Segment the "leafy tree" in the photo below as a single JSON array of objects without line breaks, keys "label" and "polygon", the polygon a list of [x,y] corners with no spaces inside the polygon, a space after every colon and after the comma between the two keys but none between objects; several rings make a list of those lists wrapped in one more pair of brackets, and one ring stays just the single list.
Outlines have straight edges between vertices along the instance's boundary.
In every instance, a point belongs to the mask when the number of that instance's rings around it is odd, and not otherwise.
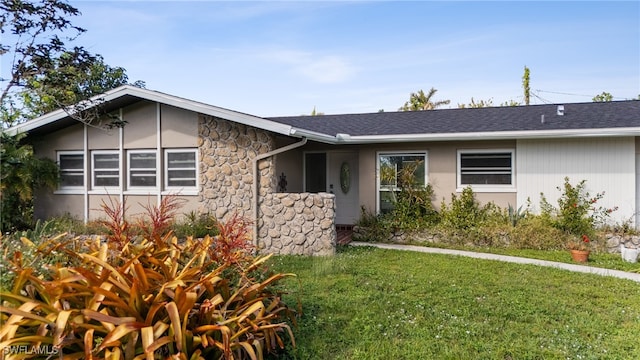
[{"label": "leafy tree", "polygon": [[524,68],[524,72],[522,80],[523,80],[522,84],[524,92],[524,101],[525,105],[529,105],[530,103],[530,71],[529,69],[526,65]]},{"label": "leafy tree", "polygon": [[[38,116],[57,108],[62,108],[79,121],[89,122],[95,117],[95,113],[87,113],[88,109],[99,105],[99,101],[92,103],[85,103],[80,107],[75,104],[120,85],[127,84],[128,78],[124,69],[119,67],[113,68],[105,64],[101,56],[91,54],[82,47],[70,47],[66,44],[73,41],[86,30],[72,24],[70,18],[80,14],[78,9],[61,0],[0,0],[0,31],[3,35],[3,41],[0,45],[0,54],[10,59],[11,71],[8,79],[2,79],[3,83],[0,95],[0,113],[3,126],[11,126]],[[137,85],[145,86],[138,81]]]},{"label": "leafy tree", "polygon": [[29,227],[32,221],[33,197],[34,190],[40,187],[48,187],[52,188],[57,185],[59,177],[59,169],[52,159],[39,159],[34,156],[32,146],[20,142],[26,136],[22,133],[12,137],[2,131],[0,146],[0,192],[1,214],[0,231],[5,232]]},{"label": "leafy tree", "polygon": [[72,40],[87,30],[72,25],[67,17],[79,15],[79,10],[61,1],[55,0],[44,0],[37,2],[14,0],[0,0],[0,30],[3,35],[8,29],[15,38],[15,43],[11,46],[3,42],[0,46],[0,54],[13,53],[10,79],[2,79],[8,81],[0,95],[1,102],[9,95],[12,88],[18,86],[23,86],[26,79],[41,74],[45,74],[51,67],[51,59],[56,55],[66,51],[64,42],[60,36],[67,40]]},{"label": "leafy tree", "polygon": [[603,91],[602,93],[595,96],[592,99],[593,102],[610,102],[614,99],[613,98],[612,94]]},{"label": "leafy tree", "polygon": [[[86,102],[93,96],[101,94],[109,90],[128,83],[128,77],[124,68],[120,67],[112,67],[104,63],[102,56],[98,55],[93,55],[81,48],[74,48],[74,50],[63,53],[59,58],[52,60],[54,66],[48,74],[42,76],[29,79],[25,90],[20,93],[23,106],[23,115],[25,119],[34,118],[56,109],[63,108],[77,120],[89,123],[100,115],[100,100]],[[138,81],[135,86],[144,87],[144,82]]]},{"label": "leafy tree", "polygon": [[509,107],[520,106],[520,103],[512,99],[509,100],[504,102],[500,104],[500,106],[505,107]]},{"label": "leafy tree", "polygon": [[416,93],[411,93],[409,99],[398,111],[412,111],[433,110],[443,105],[446,105],[450,103],[450,100],[441,100],[437,101],[431,100],[437,91],[433,86],[426,95],[423,90],[420,90]]},{"label": "leafy tree", "polygon": [[[79,10],[62,0],[0,0],[0,31],[2,38],[0,45],[0,55],[10,63],[10,73],[7,79],[1,79],[0,98],[0,128],[5,128],[28,120],[58,108],[64,109],[72,118],[89,123],[100,115],[101,99],[87,100],[94,96],[126,83],[128,79],[123,68],[107,66],[100,55],[93,55],[81,47],[71,47],[66,44],[73,41],[86,30],[72,24],[69,19],[80,14]],[[34,155],[31,146],[22,142],[24,134],[12,137],[0,130],[1,171],[0,176],[1,230],[6,231],[30,226],[33,211],[32,202],[34,189],[41,186],[56,186],[59,171],[54,161],[37,159]],[[133,85],[144,86],[140,81]]]},{"label": "leafy tree", "polygon": [[472,96],[470,104],[458,104],[458,108],[477,108],[492,107],[493,105],[493,99],[491,98],[487,100],[480,100],[476,102],[474,98]]},{"label": "leafy tree", "polygon": [[315,105],[310,115],[313,116],[317,116],[324,115],[324,113],[323,112],[319,112],[317,111]]}]

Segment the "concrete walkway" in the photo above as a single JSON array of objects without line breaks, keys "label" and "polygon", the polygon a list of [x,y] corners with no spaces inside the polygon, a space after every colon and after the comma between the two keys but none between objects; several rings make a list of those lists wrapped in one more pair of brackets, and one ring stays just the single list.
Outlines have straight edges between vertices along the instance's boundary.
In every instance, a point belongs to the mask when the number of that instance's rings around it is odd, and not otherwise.
[{"label": "concrete walkway", "polygon": [[632,273],[628,272],[581,265],[518,257],[476,252],[435,248],[410,245],[389,244],[379,243],[351,242],[348,245],[355,246],[369,246],[378,248],[440,254],[471,257],[481,259],[501,261],[522,264],[527,264],[557,268],[575,272],[588,273],[625,279],[640,283],[640,273]]}]

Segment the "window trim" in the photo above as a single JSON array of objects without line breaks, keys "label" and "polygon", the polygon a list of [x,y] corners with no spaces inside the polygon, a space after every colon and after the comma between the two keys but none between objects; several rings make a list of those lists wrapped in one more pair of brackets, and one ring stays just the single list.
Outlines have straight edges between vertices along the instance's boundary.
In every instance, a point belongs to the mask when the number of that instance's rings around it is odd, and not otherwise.
[{"label": "window trim", "polygon": [[[180,193],[185,192],[189,193],[195,191],[199,190],[199,152],[197,148],[166,148],[163,153],[164,157],[163,165],[164,185],[164,192],[176,192]],[[193,170],[195,171],[195,186],[173,186],[169,185],[169,153],[195,153],[195,162]],[[192,170],[189,168],[181,168],[178,170]]]},{"label": "window trim", "polygon": [[[153,191],[154,193],[160,189],[159,179],[158,160],[157,162],[158,152],[156,149],[127,149],[126,152],[126,156],[127,190],[135,192],[141,192],[146,194],[149,191]],[[154,163],[154,168],[156,181],[155,182],[155,186],[137,186],[131,185],[131,154],[140,154],[142,153],[153,154],[157,157]],[[151,168],[148,169],[151,170]]]},{"label": "window trim", "polygon": [[425,169],[424,174],[424,181],[425,185],[429,183],[429,159],[428,150],[394,150],[390,151],[376,151],[376,167],[375,171],[376,185],[376,213],[380,214],[380,191],[392,191],[386,189],[382,190],[380,182],[381,178],[380,165],[380,157],[386,155],[399,156],[423,156],[424,158]]},{"label": "window trim", "polygon": [[[106,190],[117,190],[121,189],[122,185],[122,172],[121,170],[122,166],[121,161],[118,150],[91,150],[91,190],[100,192],[104,192]],[[117,169],[100,169],[98,170],[118,171],[118,186],[103,186],[95,184],[96,174],[95,155],[117,155],[118,165]]]},{"label": "window trim", "polygon": [[86,158],[84,155],[84,151],[80,150],[66,150],[64,151],[56,151],[56,159],[61,175],[64,168],[60,167],[61,163],[60,157],[66,155],[82,155],[82,167],[80,170],[82,177],[82,181],[83,185],[79,186],[63,186],[61,181],[58,187],[54,193],[56,194],[69,193],[83,193],[86,187],[85,175],[86,173]]},{"label": "window trim", "polygon": [[[474,192],[516,192],[516,178],[515,155],[515,148],[492,148],[490,149],[458,149],[456,157],[456,192],[462,192],[466,187],[470,186]],[[509,153],[511,157],[511,184],[461,184],[461,156],[464,154],[483,154],[486,153]]]}]

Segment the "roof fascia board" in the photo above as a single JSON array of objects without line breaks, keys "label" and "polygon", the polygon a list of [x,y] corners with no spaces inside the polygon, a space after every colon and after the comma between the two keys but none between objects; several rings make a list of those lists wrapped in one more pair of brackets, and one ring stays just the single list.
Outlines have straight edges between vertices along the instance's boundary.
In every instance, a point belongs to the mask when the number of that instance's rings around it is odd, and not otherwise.
[{"label": "roof fascia board", "polygon": [[345,143],[342,141],[338,141],[337,137],[329,135],[322,133],[312,131],[298,128],[292,128],[289,135],[296,137],[305,137],[309,140],[328,144],[332,144]]},{"label": "roof fascia board", "polygon": [[475,140],[497,140],[520,139],[537,139],[560,138],[585,137],[632,136],[640,136],[640,127],[635,127],[631,128],[618,128],[596,129],[572,130],[523,131],[493,132],[457,133],[431,134],[409,134],[387,135],[352,136],[347,140],[338,141],[334,140],[334,143],[348,143],[359,144],[409,142],[434,141]]},{"label": "roof fascia board", "polygon": [[134,93],[131,94],[151,101],[155,101],[176,107],[220,118],[255,127],[284,135],[291,135],[291,126],[269,120],[255,116],[218,107],[158,92],[144,89],[134,88]]},{"label": "roof fascia board", "polygon": [[[292,135],[292,127],[287,125],[251,115],[209,105],[150,90],[140,88],[128,85],[124,85],[91,98],[88,102],[101,100],[107,102],[128,95],[140,98],[145,100],[158,102],[207,115],[213,116],[269,131],[285,135]],[[14,135],[18,133],[26,132],[59,120],[69,116],[67,112],[61,109],[55,111],[5,130],[9,134]]]},{"label": "roof fascia board", "polygon": [[[5,130],[8,134],[13,135],[19,133],[28,132],[41,126],[49,124],[69,116],[69,113],[63,109],[59,109],[36,118],[28,121]],[[121,96],[126,95],[126,92],[134,90],[139,88],[128,85],[124,85],[106,92],[102,94],[91,97],[87,102],[91,102],[100,100],[109,101]]]}]

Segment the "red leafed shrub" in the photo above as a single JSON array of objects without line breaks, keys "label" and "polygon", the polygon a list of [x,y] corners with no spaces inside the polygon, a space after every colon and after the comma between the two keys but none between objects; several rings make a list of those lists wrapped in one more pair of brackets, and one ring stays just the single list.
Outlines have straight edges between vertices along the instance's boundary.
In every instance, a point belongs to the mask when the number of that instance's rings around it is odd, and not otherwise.
[{"label": "red leafed shrub", "polygon": [[[69,261],[49,267],[21,263],[19,253],[14,262],[15,279],[10,290],[0,292],[3,302],[0,306],[0,348],[5,349],[13,345],[25,345],[29,348],[45,349],[70,359],[259,359],[266,353],[282,349],[289,343],[296,345],[290,325],[295,323],[294,312],[282,300],[277,284],[281,279],[295,275],[269,272],[265,264],[270,256],[253,256],[249,235],[249,222],[236,216],[220,226],[220,236],[195,239],[191,236],[180,242],[168,228],[175,205],[170,199],[148,214],[152,220],[148,223],[137,223],[131,228],[122,215],[125,207],[117,203],[110,207],[103,205],[111,223],[105,222],[112,233],[105,242],[98,238],[72,238],[64,249],[56,245],[62,243],[60,236],[41,243],[35,251],[62,251]],[[38,358],[40,354],[4,354],[6,359]],[[129,235],[141,225],[147,225],[142,232],[147,236]]]},{"label": "red leafed shrub", "polygon": [[224,264],[239,264],[251,258],[251,253],[255,248],[251,242],[250,229],[251,222],[235,213],[229,220],[223,223],[218,223],[218,234],[214,238],[213,245],[210,249],[210,257],[216,262]]}]

